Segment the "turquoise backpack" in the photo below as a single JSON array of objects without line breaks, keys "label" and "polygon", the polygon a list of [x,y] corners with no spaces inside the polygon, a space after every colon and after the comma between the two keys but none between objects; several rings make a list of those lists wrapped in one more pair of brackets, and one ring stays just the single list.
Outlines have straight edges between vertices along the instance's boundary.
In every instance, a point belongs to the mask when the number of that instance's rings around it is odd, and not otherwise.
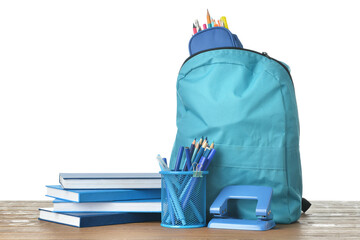
[{"label": "turquoise backpack", "polygon": [[[302,195],[302,179],[299,149],[299,122],[294,87],[288,66],[281,62],[270,57],[265,53],[260,53],[250,50],[234,47],[224,47],[201,51],[194,54],[185,61],[180,70],[177,81],[177,124],[178,130],[171,157],[171,163],[174,164],[179,146],[184,146],[191,142],[195,137],[207,136],[210,142],[215,141],[216,154],[209,168],[209,175],[207,181],[207,210],[223,187],[231,185],[259,185],[272,187],[273,193],[271,208],[276,223],[290,223],[299,219],[301,213]],[[255,211],[256,201],[238,200],[229,203],[230,213],[237,217],[248,219],[255,219]]]}]

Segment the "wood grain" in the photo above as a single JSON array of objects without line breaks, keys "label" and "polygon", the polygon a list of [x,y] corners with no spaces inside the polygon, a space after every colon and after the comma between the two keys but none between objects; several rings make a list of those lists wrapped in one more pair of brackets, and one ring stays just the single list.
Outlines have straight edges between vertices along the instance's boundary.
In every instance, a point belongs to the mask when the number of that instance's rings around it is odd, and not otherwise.
[{"label": "wood grain", "polygon": [[52,203],[48,201],[0,201],[0,239],[158,239],[257,239],[328,239],[360,239],[360,202],[346,202],[324,201],[313,202],[311,207],[307,214],[303,214],[298,222],[290,225],[282,225],[278,224],[273,230],[263,232],[251,231],[246,231],[226,230],[202,228],[194,229],[170,229],[161,227],[159,222],[124,224],[107,226],[84,228],[77,228],[38,220],[38,208],[43,207],[51,207]]}]

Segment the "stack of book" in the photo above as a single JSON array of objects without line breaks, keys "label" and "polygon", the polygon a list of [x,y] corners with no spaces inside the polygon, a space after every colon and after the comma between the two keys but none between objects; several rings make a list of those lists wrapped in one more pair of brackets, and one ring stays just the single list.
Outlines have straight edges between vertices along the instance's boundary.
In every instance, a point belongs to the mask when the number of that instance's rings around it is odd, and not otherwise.
[{"label": "stack of book", "polygon": [[52,222],[78,227],[85,227],[127,223],[155,221],[160,221],[161,215],[161,175],[154,173],[106,173],[102,174],[96,173],[60,173],[59,180],[61,185],[47,185],[47,196],[54,198],[53,203],[53,208],[41,208],[39,219]]}]

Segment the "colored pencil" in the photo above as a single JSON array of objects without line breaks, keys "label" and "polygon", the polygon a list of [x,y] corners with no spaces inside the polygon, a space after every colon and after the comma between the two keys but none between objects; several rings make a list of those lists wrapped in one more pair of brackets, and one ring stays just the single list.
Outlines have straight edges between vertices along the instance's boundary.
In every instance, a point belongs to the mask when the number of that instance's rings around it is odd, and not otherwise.
[{"label": "colored pencil", "polygon": [[198,163],[203,154],[206,147],[207,142],[205,141],[204,140],[203,144],[199,150],[194,161],[196,163]]},{"label": "colored pencil", "polygon": [[208,158],[209,154],[211,150],[209,147],[206,147],[204,151],[203,157],[204,156],[206,158]]},{"label": "colored pencil", "polygon": [[196,138],[195,138],[192,143],[190,147],[190,155],[191,157],[194,151],[196,142]]},{"label": "colored pencil", "polygon": [[228,26],[227,21],[225,16],[222,16],[221,19],[223,23],[223,26],[228,29],[229,29]]},{"label": "colored pencil", "polygon": [[203,141],[203,137],[201,137],[199,141],[200,147],[202,145]]},{"label": "colored pencil", "polygon": [[207,10],[207,24],[208,28],[209,28],[213,27],[211,25],[211,20],[210,15],[208,9]]},{"label": "colored pencil", "polygon": [[191,171],[191,159],[190,150],[187,146],[185,149],[186,159],[186,163],[184,167],[184,171],[189,170],[187,171]]},{"label": "colored pencil", "polygon": [[204,165],[201,169],[201,170],[206,171],[208,168],[212,160],[213,159],[216,152],[215,149],[211,149],[210,153],[206,160]]},{"label": "colored pencil", "polygon": [[191,159],[191,163],[195,162],[194,161],[200,146],[200,144],[198,143],[196,143],[193,154]]},{"label": "colored pencil", "polygon": [[195,25],[199,33],[201,30],[202,30],[200,26],[199,22],[196,18],[195,23]]},{"label": "colored pencil", "polygon": [[181,146],[178,151],[178,153],[175,166],[175,171],[179,171],[180,166],[183,154],[184,148],[185,147]]}]

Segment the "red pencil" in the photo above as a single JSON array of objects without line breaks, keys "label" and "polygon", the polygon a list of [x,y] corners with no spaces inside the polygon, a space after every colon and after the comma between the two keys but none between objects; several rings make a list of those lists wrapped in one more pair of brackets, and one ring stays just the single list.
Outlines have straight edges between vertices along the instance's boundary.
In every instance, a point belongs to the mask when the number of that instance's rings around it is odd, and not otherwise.
[{"label": "red pencil", "polygon": [[193,25],[193,33],[196,34],[197,32],[197,30],[194,24]]}]

